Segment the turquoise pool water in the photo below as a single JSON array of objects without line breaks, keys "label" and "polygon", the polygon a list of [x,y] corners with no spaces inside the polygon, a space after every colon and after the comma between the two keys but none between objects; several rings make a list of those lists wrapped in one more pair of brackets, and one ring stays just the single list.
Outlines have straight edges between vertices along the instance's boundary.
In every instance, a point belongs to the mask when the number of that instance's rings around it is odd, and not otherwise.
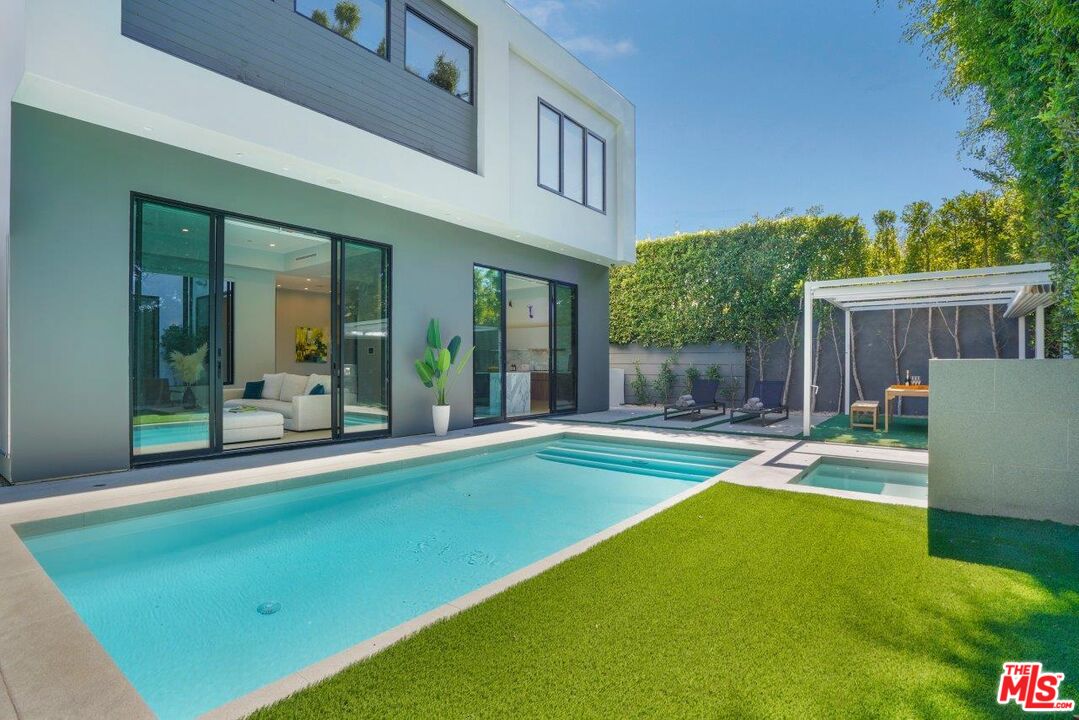
[{"label": "turquoise pool water", "polygon": [[[720,452],[688,452],[653,446],[566,439],[364,475],[339,475],[329,482],[26,537],[26,545],[151,708],[162,718],[190,718],[390,628],[602,530],[741,462],[746,455]],[[279,611],[265,616],[257,611],[265,603],[279,603]]]},{"label": "turquoise pool water", "polygon": [[208,420],[199,422],[185,422],[142,425],[134,427],[132,441],[136,454],[140,449],[149,447],[182,443],[199,444],[204,447],[209,445],[209,429]]},{"label": "turquoise pool water", "polygon": [[[137,426],[133,428],[133,443],[136,453],[141,449],[165,445],[192,443],[192,447],[209,445],[209,428],[208,421],[162,423]],[[348,412],[345,415],[345,427],[385,425],[387,416],[370,413]]]},{"label": "turquoise pool water", "polygon": [[804,485],[882,495],[920,499],[927,499],[927,471],[923,468],[907,468],[896,465],[863,466],[824,460],[796,482]]}]

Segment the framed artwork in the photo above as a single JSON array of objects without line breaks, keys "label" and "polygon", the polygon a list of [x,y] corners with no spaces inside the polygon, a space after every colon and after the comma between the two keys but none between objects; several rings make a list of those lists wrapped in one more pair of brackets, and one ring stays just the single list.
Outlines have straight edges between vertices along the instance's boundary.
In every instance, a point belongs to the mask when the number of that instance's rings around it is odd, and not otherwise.
[{"label": "framed artwork", "polygon": [[298,326],[296,329],[295,358],[297,362],[308,363],[325,363],[328,359],[328,330],[324,328],[317,328]]}]

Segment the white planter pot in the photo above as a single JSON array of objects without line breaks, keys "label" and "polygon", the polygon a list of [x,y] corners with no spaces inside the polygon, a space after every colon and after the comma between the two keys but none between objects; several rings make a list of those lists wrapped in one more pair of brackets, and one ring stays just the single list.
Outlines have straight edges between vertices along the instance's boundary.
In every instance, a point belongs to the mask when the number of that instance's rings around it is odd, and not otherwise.
[{"label": "white planter pot", "polygon": [[449,405],[436,405],[432,407],[432,412],[435,436],[444,436],[448,433],[450,418],[450,411],[451,409]]}]

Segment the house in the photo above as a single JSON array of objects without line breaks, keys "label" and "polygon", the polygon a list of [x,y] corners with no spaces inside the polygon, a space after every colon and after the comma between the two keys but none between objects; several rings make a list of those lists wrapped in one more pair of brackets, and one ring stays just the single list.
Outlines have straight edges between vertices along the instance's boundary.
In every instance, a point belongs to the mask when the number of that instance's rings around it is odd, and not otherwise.
[{"label": "house", "polygon": [[4,263],[0,380],[2,475],[14,483],[127,469],[141,464],[430,432],[432,399],[413,372],[429,317],[476,347],[473,364],[451,393],[452,427],[608,407],[608,266],[633,261],[635,228],[635,109],[626,99],[502,0],[102,0],[11,2],[1,29],[0,233]]}]

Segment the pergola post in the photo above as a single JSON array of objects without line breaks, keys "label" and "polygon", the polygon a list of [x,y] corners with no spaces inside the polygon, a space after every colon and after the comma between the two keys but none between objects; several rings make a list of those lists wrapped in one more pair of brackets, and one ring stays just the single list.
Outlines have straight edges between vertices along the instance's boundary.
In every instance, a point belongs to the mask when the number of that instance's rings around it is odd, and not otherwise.
[{"label": "pergola post", "polygon": [[1045,330],[1044,307],[1039,305],[1035,311],[1035,359],[1044,359],[1045,355]]},{"label": "pergola post", "polygon": [[851,363],[852,341],[852,313],[848,309],[845,313],[845,344],[844,405],[843,411],[849,412],[851,401]]},{"label": "pergola post", "polygon": [[811,283],[805,283],[803,343],[803,402],[802,406],[803,422],[803,437],[807,439],[811,436],[812,387],[811,389],[813,354],[813,289]]},{"label": "pergola post", "polygon": [[1020,316],[1018,319],[1018,359],[1026,359],[1026,320],[1025,316]]}]

